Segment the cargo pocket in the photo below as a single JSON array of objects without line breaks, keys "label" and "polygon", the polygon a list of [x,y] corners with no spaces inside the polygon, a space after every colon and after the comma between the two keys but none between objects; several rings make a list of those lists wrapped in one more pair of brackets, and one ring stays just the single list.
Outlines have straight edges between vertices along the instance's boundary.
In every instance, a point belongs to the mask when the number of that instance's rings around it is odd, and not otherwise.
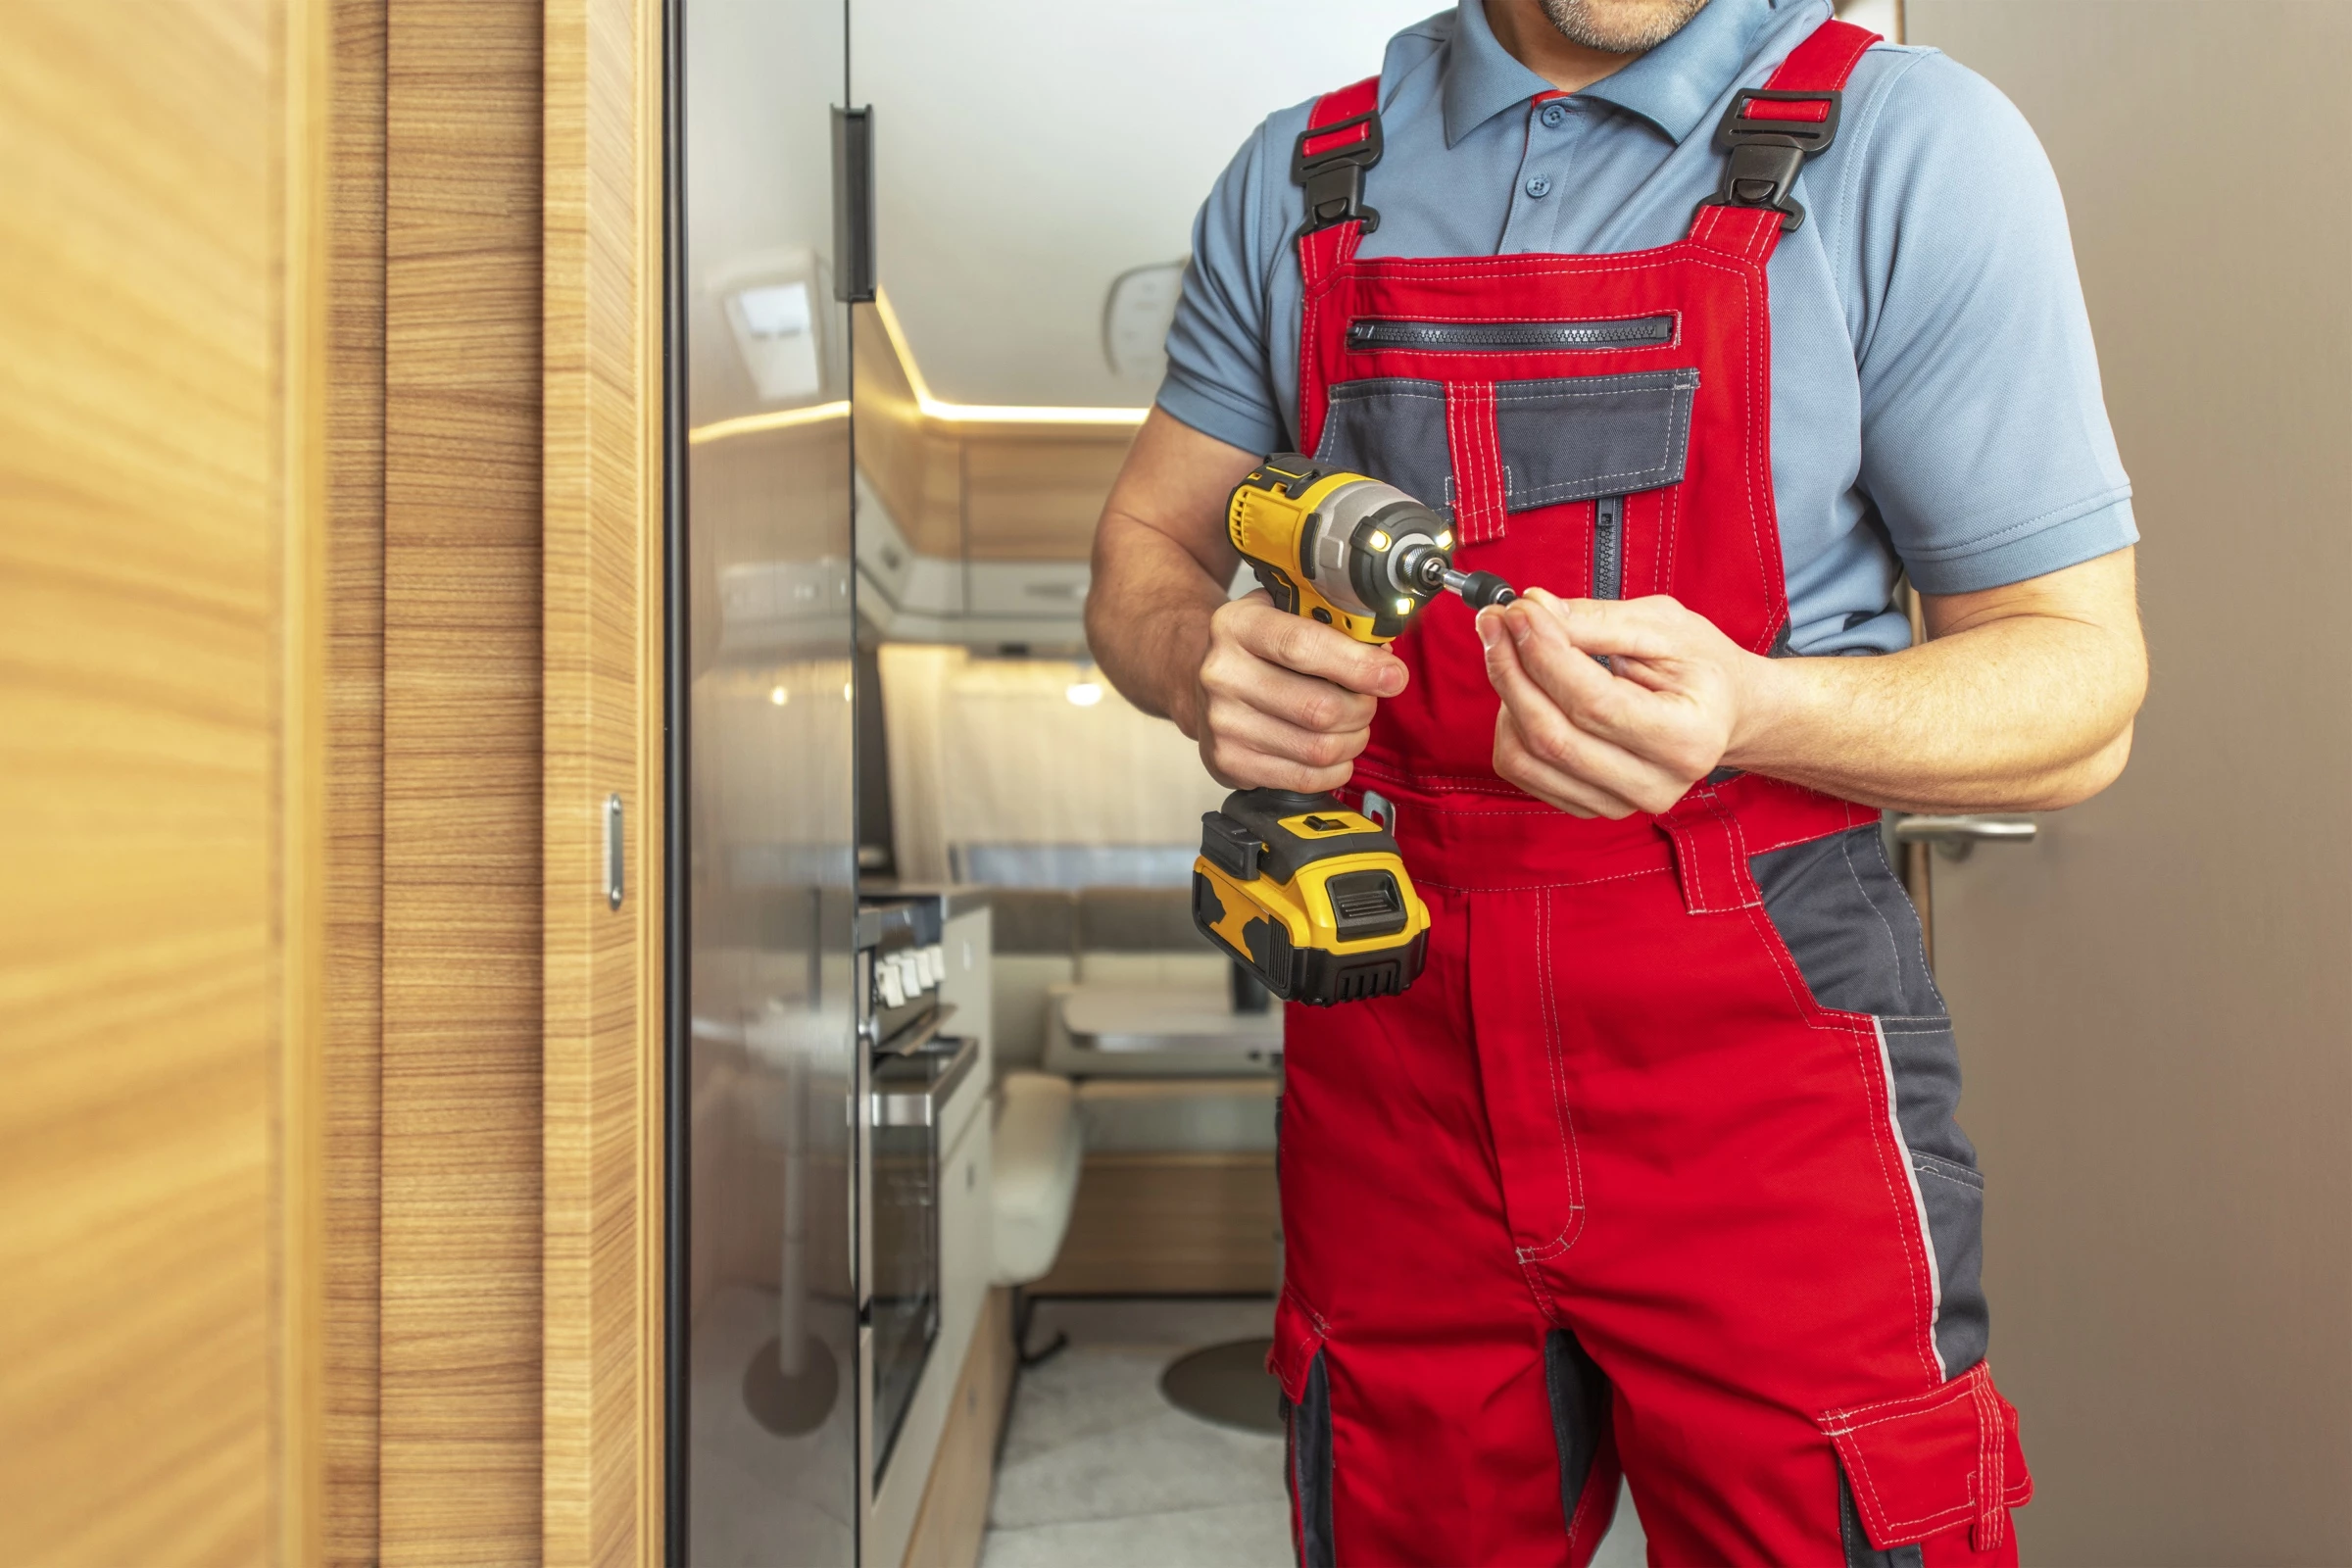
[{"label": "cargo pocket", "polygon": [[1295,1544],[1300,1568],[1334,1568],[1332,1502],[1333,1448],[1330,1398],[1324,1356],[1324,1333],[1320,1320],[1286,1287],[1278,1302],[1273,1343],[1267,1360],[1268,1370],[1281,1384],[1287,1436],[1286,1483],[1291,1496]]},{"label": "cargo pocket", "polygon": [[[2031,1500],[2032,1485],[2019,1442],[2017,1412],[1995,1390],[1987,1366],[1982,1363],[1928,1394],[1822,1414],[1818,1424],[1835,1446],[1863,1536],[1876,1552],[1888,1552],[1965,1528],[1974,1551],[1991,1551],[2006,1543],[2010,1510]],[[1876,1561],[1849,1544],[1848,1560]]]}]

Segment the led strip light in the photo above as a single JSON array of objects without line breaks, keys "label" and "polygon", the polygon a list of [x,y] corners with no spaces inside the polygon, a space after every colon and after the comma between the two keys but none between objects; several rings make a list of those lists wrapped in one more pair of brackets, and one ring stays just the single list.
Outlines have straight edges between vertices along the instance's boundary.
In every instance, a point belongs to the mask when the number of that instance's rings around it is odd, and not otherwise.
[{"label": "led strip light", "polygon": [[[884,291],[877,289],[875,309],[892,348],[906,373],[921,416],[947,423],[1016,423],[1033,424],[1140,425],[1149,412],[1147,408],[998,405],[965,405],[939,400],[931,393]],[[721,420],[690,429],[689,444],[699,445],[739,435],[796,427],[848,416],[852,409],[849,401],[834,402]]]}]

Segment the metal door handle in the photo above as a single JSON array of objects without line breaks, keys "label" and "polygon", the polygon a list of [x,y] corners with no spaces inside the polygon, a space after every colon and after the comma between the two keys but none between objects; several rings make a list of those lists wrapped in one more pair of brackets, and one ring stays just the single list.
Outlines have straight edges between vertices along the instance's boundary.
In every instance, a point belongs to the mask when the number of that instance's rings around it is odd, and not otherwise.
[{"label": "metal door handle", "polygon": [[1897,842],[1930,844],[1945,858],[1965,859],[1978,842],[2028,842],[2037,838],[2038,824],[2032,820],[1965,814],[1924,814],[1897,816],[1892,830]]},{"label": "metal door handle", "polygon": [[936,1127],[947,1101],[968,1075],[979,1057],[979,1043],[976,1037],[959,1040],[941,1039],[934,1042],[926,1054],[947,1054],[942,1046],[953,1050],[946,1066],[927,1082],[908,1089],[881,1089],[869,1095],[871,1125],[877,1128]]}]

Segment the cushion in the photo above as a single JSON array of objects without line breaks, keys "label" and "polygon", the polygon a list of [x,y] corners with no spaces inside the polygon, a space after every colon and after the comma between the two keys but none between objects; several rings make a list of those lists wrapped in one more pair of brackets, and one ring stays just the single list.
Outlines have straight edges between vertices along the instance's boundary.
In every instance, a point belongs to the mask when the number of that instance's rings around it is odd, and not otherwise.
[{"label": "cushion", "polygon": [[1079,1178],[1082,1145],[1072,1084],[1058,1075],[1020,1071],[1007,1074],[1002,1081],[992,1155],[996,1284],[1019,1286],[1050,1272],[1067,1229]]}]

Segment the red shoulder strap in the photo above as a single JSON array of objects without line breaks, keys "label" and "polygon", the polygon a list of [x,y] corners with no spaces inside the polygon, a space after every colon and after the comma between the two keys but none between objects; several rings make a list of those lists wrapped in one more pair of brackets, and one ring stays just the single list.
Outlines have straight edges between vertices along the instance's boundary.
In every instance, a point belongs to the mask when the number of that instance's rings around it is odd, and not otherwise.
[{"label": "red shoulder strap", "polygon": [[[1834,19],[1820,25],[1795,47],[1765,85],[1772,91],[1840,91],[1869,45],[1882,41],[1881,36],[1861,26]],[[1750,118],[1819,119],[1814,115],[1798,116],[1757,115],[1751,112]]]},{"label": "red shoulder strap", "polygon": [[1378,108],[1379,76],[1372,76],[1320,97],[1311,109],[1306,129],[1297,138],[1292,165],[1292,178],[1304,188],[1306,216],[1297,237],[1305,283],[1311,293],[1353,253],[1361,234],[1377,227],[1380,215],[1362,201],[1364,172],[1381,160],[1384,144]]},{"label": "red shoulder strap", "polygon": [[1762,260],[1770,254],[1780,234],[1799,227],[1807,215],[1790,192],[1804,161],[1832,146],[1839,124],[1842,88],[1866,50],[1880,36],[1858,25],[1831,19],[1801,40],[1762,87],[1739,89],[1716,130],[1715,145],[1727,158],[1719,192],[1700,205],[1691,227],[1692,238]]},{"label": "red shoulder strap", "polygon": [[1311,110],[1308,122],[1309,135],[1301,139],[1301,150],[1310,160],[1340,146],[1356,145],[1371,139],[1373,132],[1356,131],[1343,140],[1335,135],[1317,137],[1311,133],[1323,127],[1376,113],[1379,76],[1373,75],[1319,97]]}]

